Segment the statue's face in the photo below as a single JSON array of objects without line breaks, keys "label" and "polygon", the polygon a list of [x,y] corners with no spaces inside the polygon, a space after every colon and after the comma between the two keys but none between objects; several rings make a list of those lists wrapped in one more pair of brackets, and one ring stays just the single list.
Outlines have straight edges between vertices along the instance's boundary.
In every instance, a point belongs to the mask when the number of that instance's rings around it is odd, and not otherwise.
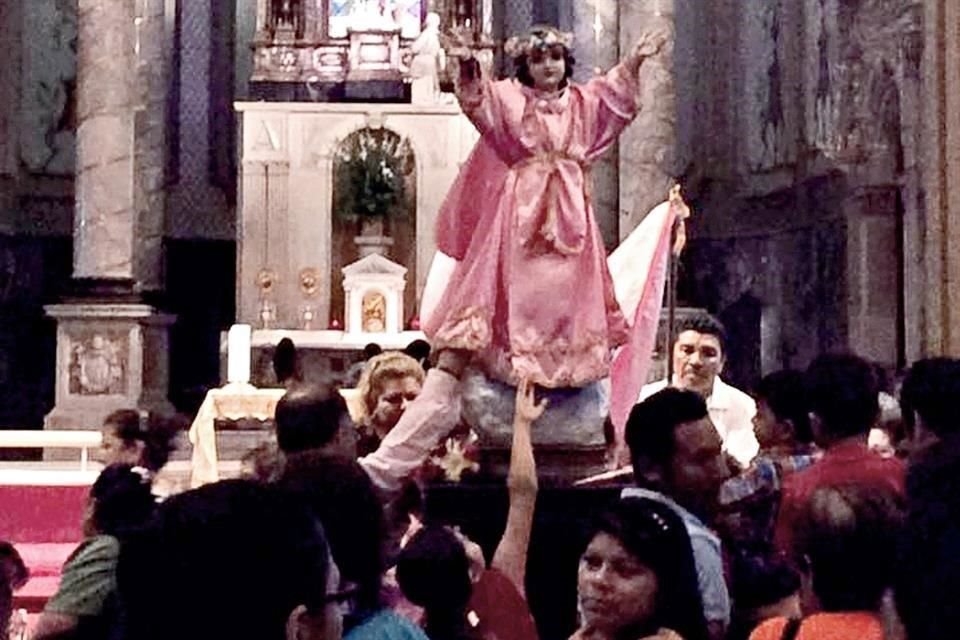
[{"label": "statue's face", "polygon": [[528,68],[536,89],[546,91],[556,91],[564,79],[566,70],[565,51],[562,45],[553,45],[548,47],[533,49],[528,56]]}]

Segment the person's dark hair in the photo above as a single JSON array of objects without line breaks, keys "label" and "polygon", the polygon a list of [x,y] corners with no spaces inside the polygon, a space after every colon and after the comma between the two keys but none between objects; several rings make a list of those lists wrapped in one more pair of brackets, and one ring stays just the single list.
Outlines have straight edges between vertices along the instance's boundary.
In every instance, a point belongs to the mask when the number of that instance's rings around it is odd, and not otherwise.
[{"label": "person's dark hair", "polygon": [[287,391],[277,404],[275,415],[277,442],[281,451],[287,454],[323,447],[332,442],[338,430],[342,427],[348,426],[349,414],[345,400],[337,390],[327,385],[314,384],[295,386]]},{"label": "person's dark hair", "polygon": [[29,577],[29,572],[21,556],[12,543],[5,541],[0,541],[0,580],[9,585],[13,589],[17,589],[23,586]]},{"label": "person's dark hair", "polygon": [[809,409],[804,384],[804,376],[802,372],[791,370],[782,370],[763,377],[754,390],[754,394],[759,400],[763,400],[769,407],[778,420],[783,421],[789,420],[793,424],[795,440],[800,443],[812,443],[813,437],[809,417]]},{"label": "person's dark hair", "polygon": [[768,552],[758,553],[740,551],[733,554],[731,565],[732,582],[731,595],[735,604],[730,627],[727,633],[727,640],[747,640],[755,627],[765,619],[762,615],[764,608],[774,605],[791,596],[799,596],[801,581],[799,574],[783,555]]},{"label": "person's dark hair", "polygon": [[116,464],[106,467],[99,475],[91,488],[90,495],[92,502],[92,523],[97,533],[112,536],[122,540],[145,525],[153,514],[156,506],[156,499],[152,492],[150,477],[144,469],[136,469],[131,465]]},{"label": "person's dark hair", "polygon": [[726,346],[727,336],[725,327],[718,319],[707,313],[701,312],[679,319],[675,324],[674,337],[678,336],[685,331],[695,331],[702,334],[711,335],[716,337],[720,344],[722,353],[726,354]]},{"label": "person's dark hair", "polygon": [[653,572],[657,579],[657,588],[654,611],[650,619],[638,628],[623,630],[622,637],[636,638],[651,635],[661,628],[670,628],[686,640],[707,640],[708,634],[690,540],[683,522],[671,508],[659,502],[644,498],[626,498],[614,504],[596,520],[591,538],[603,532],[616,539],[630,555]]},{"label": "person's dark hair", "polygon": [[919,360],[911,367],[904,380],[901,391],[901,406],[903,418],[908,425],[913,428],[914,412],[921,418],[925,427],[938,436],[943,437],[960,432],[960,417],[955,413],[957,398],[960,398],[960,360],[951,358],[940,357]]},{"label": "person's dark hair", "polygon": [[13,612],[13,592],[23,586],[29,577],[29,572],[19,553],[11,543],[4,541],[0,541],[0,638],[9,638],[9,625]]},{"label": "person's dark hair", "polygon": [[143,454],[142,465],[152,472],[157,472],[165,465],[176,446],[174,442],[177,436],[187,425],[180,416],[164,416],[154,412],[142,413],[136,410],[123,409],[112,412],[104,419],[104,427],[113,430],[116,436],[127,447],[135,446],[139,442],[143,442]]},{"label": "person's dark hair", "polygon": [[382,353],[383,351],[382,347],[377,343],[369,343],[363,347],[363,360],[365,361],[370,359]]},{"label": "person's dark hair", "polygon": [[786,557],[775,553],[760,553],[741,552],[734,554],[732,564],[732,595],[738,609],[755,609],[773,604],[799,592],[801,585],[800,576]]},{"label": "person's dark hair", "polygon": [[368,475],[355,460],[318,451],[309,451],[288,457],[279,485],[306,503],[324,526],[333,557],[340,571],[342,581],[354,583],[357,587],[356,608],[346,624],[356,623],[382,607],[380,596],[382,575],[385,569],[384,555],[385,519],[382,504]]},{"label": "person's dark hair", "polygon": [[879,486],[840,485],[820,488],[812,495],[798,524],[796,550],[799,562],[806,563],[812,574],[814,591],[824,611],[877,611],[886,588],[892,586],[898,543],[904,517],[902,500],[888,488]]},{"label": "person's dark hair", "polygon": [[430,640],[458,640],[470,637],[466,621],[466,609],[473,589],[469,574],[469,563],[463,543],[446,527],[435,525],[427,525],[415,534],[401,552],[397,564],[397,580],[404,596],[414,604],[424,608],[426,615],[425,631]]},{"label": "person's dark hair", "polygon": [[275,375],[278,383],[284,384],[290,381],[300,380],[301,376],[300,371],[298,355],[294,342],[288,337],[284,337],[278,343],[274,351],[272,363]]},{"label": "person's dark hair", "polygon": [[879,416],[879,391],[873,366],[864,359],[852,354],[830,354],[817,357],[808,368],[804,376],[806,392],[810,410],[819,417],[827,438],[839,438],[867,434]]},{"label": "person's dark hair", "polygon": [[[514,58],[514,62],[517,80],[522,84],[528,87],[534,87],[534,81],[530,73],[528,55],[524,54]],[[566,87],[573,76],[576,60],[569,49],[564,46],[565,75],[560,84],[560,88]]]},{"label": "person's dark hair", "polygon": [[122,545],[118,569],[118,591],[125,616],[125,637],[140,640],[208,640],[212,638],[255,638],[259,640],[283,640],[288,616],[297,606],[305,605],[310,612],[323,612],[328,596],[329,553],[322,528],[306,506],[275,487],[242,480],[227,480],[167,498],[149,527]]},{"label": "person's dark hair", "polygon": [[635,405],[631,411],[625,429],[625,439],[629,448],[636,478],[640,481],[644,471],[657,466],[668,467],[675,450],[674,431],[681,424],[700,420],[708,415],[705,401],[700,395],[692,391],[668,387]]},{"label": "person's dark hair", "polygon": [[429,343],[421,339],[417,339],[408,344],[404,349],[403,352],[419,361],[423,361],[430,357],[431,347]]},{"label": "person's dark hair", "polygon": [[956,602],[956,594],[960,592],[960,529],[960,445],[954,437],[936,443],[915,455],[908,468],[906,485],[909,510],[898,557],[894,591],[897,608],[910,640],[947,640],[955,637],[956,629],[960,627],[960,609]]}]

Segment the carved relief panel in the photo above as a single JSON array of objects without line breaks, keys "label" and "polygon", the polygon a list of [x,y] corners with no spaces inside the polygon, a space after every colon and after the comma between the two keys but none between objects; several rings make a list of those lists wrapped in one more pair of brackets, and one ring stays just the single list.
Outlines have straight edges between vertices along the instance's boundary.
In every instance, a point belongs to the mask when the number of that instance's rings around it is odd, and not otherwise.
[{"label": "carved relief panel", "polygon": [[808,78],[808,103],[812,115],[807,124],[807,141],[827,155],[843,163],[857,163],[888,155],[899,156],[901,140],[901,95],[904,77],[916,77],[919,72],[919,44],[922,40],[922,3],[912,0],[817,0],[808,18],[808,29],[813,31],[807,42],[807,58],[818,61]]},{"label": "carved relief panel", "polygon": [[73,395],[86,396],[111,395],[123,395],[126,391],[126,370],[125,363],[129,347],[128,333],[124,331],[104,329],[79,332],[70,335],[69,393]]},{"label": "carved relief panel", "polygon": [[68,0],[30,0],[29,8],[23,12],[24,34],[31,34],[23,39],[21,109],[23,126],[20,133],[20,153],[23,164],[32,172],[54,175],[73,175],[75,162],[76,48],[78,31],[77,16],[77,4]]}]

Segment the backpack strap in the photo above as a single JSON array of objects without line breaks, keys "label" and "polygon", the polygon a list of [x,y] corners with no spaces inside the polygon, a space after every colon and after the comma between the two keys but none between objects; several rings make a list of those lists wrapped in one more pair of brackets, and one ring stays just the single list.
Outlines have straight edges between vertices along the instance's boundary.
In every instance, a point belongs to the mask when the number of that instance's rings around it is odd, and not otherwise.
[{"label": "backpack strap", "polygon": [[784,628],[781,640],[796,640],[803,621],[802,618],[789,618]]}]

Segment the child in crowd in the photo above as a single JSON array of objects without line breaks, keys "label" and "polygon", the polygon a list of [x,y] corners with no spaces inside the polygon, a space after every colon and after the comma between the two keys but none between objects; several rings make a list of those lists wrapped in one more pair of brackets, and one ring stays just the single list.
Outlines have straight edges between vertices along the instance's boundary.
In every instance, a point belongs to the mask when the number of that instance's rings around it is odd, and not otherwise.
[{"label": "child in crowd", "polygon": [[820,456],[814,443],[805,395],[803,374],[796,371],[784,370],[764,376],[753,392],[757,403],[757,411],[753,419],[754,429],[761,450],[746,470],[725,482],[720,488],[718,525],[731,543],[738,548],[765,551],[771,549],[782,484],[786,477],[813,464]]}]

